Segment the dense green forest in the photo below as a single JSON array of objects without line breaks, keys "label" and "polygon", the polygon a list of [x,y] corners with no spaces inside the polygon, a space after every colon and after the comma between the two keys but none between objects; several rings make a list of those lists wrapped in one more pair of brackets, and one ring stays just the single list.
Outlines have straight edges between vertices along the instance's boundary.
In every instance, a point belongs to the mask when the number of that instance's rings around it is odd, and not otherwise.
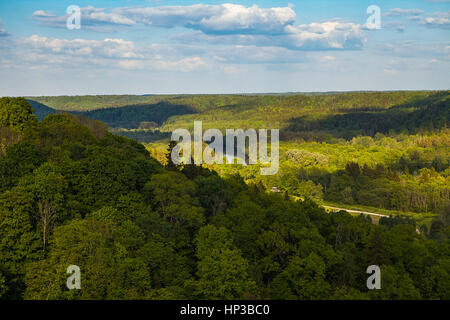
[{"label": "dense green forest", "polygon": [[102,95],[100,96],[64,96],[42,97],[27,97],[28,101],[34,101],[53,109],[64,111],[89,111],[99,109],[104,109],[127,106],[147,104],[155,104],[172,96],[162,96],[146,95],[142,96],[130,95]]},{"label": "dense green forest", "polygon": [[[442,128],[450,115],[448,108],[449,91],[407,91],[392,92],[343,93],[314,95],[297,94],[293,95],[192,95],[168,96],[89,96],[31,97],[27,99],[36,110],[41,110],[41,106],[60,111],[82,112],[89,117],[107,123],[113,127],[138,128],[140,122],[154,122],[159,124],[163,131],[171,131],[176,128],[192,128],[194,119],[204,121],[206,128],[226,129],[230,127],[241,128],[277,128],[282,130],[284,141],[296,138],[323,140],[338,136],[347,139],[359,135],[374,135],[379,132],[384,134],[409,130]],[[136,111],[142,107],[141,113]]]},{"label": "dense green forest", "polygon": [[[169,161],[164,148],[154,148],[111,133],[103,123],[80,114],[50,114],[39,122],[25,98],[0,98],[0,299],[450,299],[450,206],[448,202],[448,93],[415,92],[411,93],[372,93],[307,96],[218,96],[180,97],[164,103],[188,107],[209,126],[233,128],[259,127],[266,125],[289,129],[281,145],[282,163],[280,174],[264,180],[254,174],[258,166],[207,168],[190,165],[178,167]],[[377,226],[368,217],[354,217],[345,212],[328,213],[317,204],[324,199],[349,203],[379,203],[370,197],[379,197],[381,206],[430,214],[429,230],[416,231],[416,220],[402,217],[383,218]],[[145,119],[150,127],[166,132],[175,126],[192,125],[193,114],[171,116],[163,124],[154,119]],[[380,265],[383,289],[368,291],[366,270],[369,265]],[[80,266],[82,275],[82,290],[68,290],[66,268],[70,265]],[[354,124],[359,116],[377,131]],[[317,123],[317,127],[304,127],[309,108],[312,118],[306,123]],[[268,192],[273,183],[283,189],[284,193]],[[394,115],[408,120],[398,127]],[[387,120],[382,127],[370,117]],[[392,197],[390,188],[398,188]],[[315,138],[311,132],[322,132]]]},{"label": "dense green forest", "polygon": [[[218,128],[222,130],[229,128],[280,128],[281,141],[280,148],[280,170],[276,176],[259,176],[259,166],[215,166],[209,167],[221,174],[239,174],[247,182],[260,183],[267,189],[275,187],[296,197],[311,198],[320,203],[331,203],[343,206],[362,206],[371,211],[380,211],[386,214],[400,214],[413,217],[424,232],[429,231],[431,221],[445,206],[450,199],[450,138],[448,126],[450,119],[450,91],[431,92],[384,92],[329,94],[325,95],[253,96],[212,96],[184,97],[185,103],[198,113],[171,117],[160,130],[167,133],[176,128],[192,128],[194,120],[203,120],[203,128]],[[167,141],[162,144],[155,140],[155,130],[153,135],[147,136],[150,142],[148,148],[156,158],[165,153],[154,149],[164,149]],[[218,102],[214,108],[210,106],[215,98]],[[140,142],[145,139],[141,131]]]},{"label": "dense green forest", "polygon": [[332,203],[340,206],[363,207],[370,211],[411,216],[425,232],[429,229],[432,218],[438,214],[450,199],[449,180],[450,138],[448,128],[450,116],[450,91],[403,91],[398,92],[360,92],[317,94],[253,95],[211,95],[42,97],[29,99],[38,117],[50,113],[44,102],[54,107],[57,111],[74,110],[90,118],[102,121],[111,127],[110,131],[146,144],[153,156],[163,163],[171,131],[177,128],[187,128],[192,130],[194,120],[202,120],[204,129],[217,128],[223,131],[228,128],[279,128],[281,137],[281,169],[275,177],[260,177],[258,166],[214,166],[209,168],[221,174],[239,174],[246,182],[259,183],[268,189],[275,187],[295,197],[314,199],[318,203]]}]

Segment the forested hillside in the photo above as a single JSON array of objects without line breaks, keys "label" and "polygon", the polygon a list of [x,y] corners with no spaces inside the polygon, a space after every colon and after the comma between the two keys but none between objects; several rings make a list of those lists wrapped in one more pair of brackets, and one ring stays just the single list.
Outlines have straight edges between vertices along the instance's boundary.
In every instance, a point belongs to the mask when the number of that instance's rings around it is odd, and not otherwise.
[{"label": "forested hillside", "polygon": [[[49,104],[59,110],[96,110],[80,112],[90,118],[99,120],[110,126],[112,132],[146,143],[150,152],[163,163],[171,131],[178,128],[192,129],[195,120],[203,121],[203,129],[216,128],[223,131],[228,128],[279,128],[281,137],[281,168],[277,175],[272,177],[260,177],[258,166],[215,166],[210,168],[222,174],[239,174],[246,182],[260,183],[267,189],[275,187],[295,197],[312,198],[315,202],[362,208],[387,214],[397,214],[412,216],[424,233],[429,231],[431,221],[443,208],[450,199],[450,173],[449,169],[450,149],[450,137],[448,129],[450,117],[450,91],[404,91],[400,92],[364,92],[313,94],[263,95],[208,95],[47,97],[33,98]],[[29,100],[42,113],[42,105],[33,100]]]},{"label": "forested hillside", "polygon": [[[163,165],[151,157],[144,146],[132,140],[111,134],[103,123],[79,115],[51,114],[40,122],[32,113],[32,108],[24,98],[0,98],[0,299],[351,299],[450,299],[450,205],[439,206],[428,232],[418,233],[413,221],[397,218],[375,225],[365,217],[353,217],[344,212],[328,214],[309,197],[295,201],[286,195],[267,192],[263,182],[229,172],[216,172],[196,166],[177,167],[166,158]],[[436,175],[448,180],[448,132],[444,130],[421,132],[419,128],[416,136],[404,135],[360,137],[355,140],[330,140],[325,144],[313,141],[286,141],[286,161],[310,178],[317,163],[329,165],[336,179],[348,174],[347,184],[351,186],[373,181],[397,174],[401,183],[407,167],[412,179],[422,179],[427,171],[429,181],[437,181]],[[413,147],[411,155],[402,162],[402,167],[366,167],[347,163],[338,156],[352,150],[378,162],[386,156],[379,149],[388,145],[393,146],[387,153],[402,154],[404,146]],[[368,290],[366,268],[373,264],[381,266],[382,290]],[[82,275],[82,290],[68,290],[66,269],[70,265],[79,265]],[[428,169],[428,161],[439,151],[442,157]],[[274,99],[274,105],[279,97],[253,97],[255,105],[262,99]],[[295,170],[294,177],[283,175],[299,183],[303,181]],[[282,99],[315,99],[311,97],[287,96]],[[237,107],[229,107],[230,114],[244,112]],[[176,119],[191,122],[189,114]],[[243,124],[239,119],[227,127]],[[319,97],[326,104],[330,96]]]},{"label": "forested hillside", "polygon": [[[199,112],[195,114],[171,117],[161,130],[170,131],[176,128],[192,128],[194,120],[203,120],[203,129],[216,128],[223,130],[227,128],[280,128],[281,143],[280,148],[281,161],[279,172],[274,176],[259,176],[259,166],[212,166],[211,168],[222,174],[240,174],[247,182],[260,183],[267,189],[275,187],[296,197],[313,199],[317,202],[381,212],[388,215],[393,214],[410,216],[418,223],[417,227],[425,233],[429,231],[431,221],[445,206],[450,200],[450,135],[448,129],[450,121],[450,91],[436,92],[394,92],[348,93],[320,95],[258,96],[241,96],[217,97],[217,105],[213,108],[207,107],[213,97],[202,96],[186,98],[186,103]],[[162,152],[154,149],[164,149],[161,144],[151,143],[147,147],[156,156]]]},{"label": "forested hillside", "polygon": [[[38,103],[59,111],[87,112],[88,117],[106,122],[112,127],[137,128],[140,122],[164,122],[163,131],[171,131],[175,128],[192,128],[194,120],[202,120],[207,128],[211,127],[225,129],[230,127],[243,128],[278,128],[282,130],[285,139],[296,137],[319,140],[324,138],[326,134],[346,138],[350,138],[356,135],[375,135],[376,132],[387,133],[391,130],[397,132],[411,130],[440,128],[448,121],[449,113],[448,107],[449,91],[413,91],[409,92],[391,92],[343,93],[312,95],[301,94],[283,95],[198,95],[163,96],[93,96],[31,97],[27,99],[31,104]],[[166,117],[162,117],[163,109],[167,109]],[[149,109],[155,111],[153,120]],[[142,114],[136,112],[142,106]],[[173,113],[174,105],[179,108]]]},{"label": "forested hillside", "polygon": [[89,111],[99,109],[110,108],[134,105],[149,104],[153,104],[170,97],[171,96],[163,96],[145,95],[141,96],[131,95],[101,95],[99,96],[64,96],[42,97],[26,97],[27,100],[31,100],[47,106],[53,109],[64,111]]}]

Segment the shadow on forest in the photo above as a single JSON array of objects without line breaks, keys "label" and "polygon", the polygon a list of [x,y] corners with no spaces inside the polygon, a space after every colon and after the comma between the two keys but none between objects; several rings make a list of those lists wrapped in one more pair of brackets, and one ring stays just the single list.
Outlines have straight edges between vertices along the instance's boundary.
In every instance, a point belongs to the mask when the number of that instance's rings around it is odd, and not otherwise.
[{"label": "shadow on forest", "polygon": [[[178,115],[197,113],[192,107],[185,105],[180,105],[172,104],[164,101],[154,104],[132,105],[119,107],[115,107],[100,109],[89,111],[69,111],[73,114],[81,114],[91,119],[101,121],[109,126],[113,128],[122,128],[131,129],[138,128],[143,123],[149,123],[154,125],[152,126],[160,126],[172,116]],[[36,116],[41,120],[49,114],[59,112],[59,111],[48,107],[41,103],[32,100],[28,100],[35,111]]]},{"label": "shadow on forest", "polygon": [[306,116],[295,118],[291,120],[288,126],[284,130],[288,132],[284,135],[284,139],[288,139],[294,136],[300,137],[304,136],[307,138],[312,135],[323,135],[330,134],[337,138],[350,139],[359,135],[364,135],[373,136],[378,132],[385,134],[389,133],[390,131],[401,132],[406,130],[410,133],[415,133],[421,130],[428,130],[439,129],[448,126],[450,118],[450,106],[449,91],[435,93],[423,99],[417,99],[385,109],[369,107],[341,110],[344,114],[333,115],[320,119],[311,119]]},{"label": "shadow on forest", "polygon": [[137,128],[144,122],[152,122],[160,126],[172,116],[178,115],[197,113],[192,107],[184,105],[176,105],[166,102],[159,102],[159,103],[147,105],[134,105],[115,108],[99,109],[91,111],[78,112],[94,120],[99,120],[111,127],[119,127],[128,129]]},{"label": "shadow on forest", "polygon": [[[295,138],[302,138],[306,140],[322,140],[331,135],[336,138],[350,139],[359,135],[374,136],[377,132],[388,134],[393,131],[397,133],[401,132],[416,133],[422,130],[428,131],[448,126],[450,115],[450,91],[440,91],[425,98],[415,99],[391,107],[386,109],[369,105],[357,108],[338,109],[339,114],[332,114],[320,119],[313,119],[309,116],[298,117],[290,120],[286,127],[282,128],[280,140],[289,140]],[[92,119],[99,120],[113,128],[120,128],[131,129],[148,126],[154,128],[161,126],[172,116],[192,114],[201,112],[188,105],[180,104],[173,104],[166,101],[153,104],[131,105],[79,112],[70,112],[76,114],[82,114]],[[33,100],[28,100],[34,109],[36,114],[39,119],[57,111]],[[237,114],[249,107],[237,104],[219,107]]]},{"label": "shadow on forest", "polygon": [[31,105],[38,120],[42,120],[43,119],[50,114],[53,114],[57,112],[58,111],[45,105],[39,102],[33,100],[27,99],[27,100],[30,104]]}]

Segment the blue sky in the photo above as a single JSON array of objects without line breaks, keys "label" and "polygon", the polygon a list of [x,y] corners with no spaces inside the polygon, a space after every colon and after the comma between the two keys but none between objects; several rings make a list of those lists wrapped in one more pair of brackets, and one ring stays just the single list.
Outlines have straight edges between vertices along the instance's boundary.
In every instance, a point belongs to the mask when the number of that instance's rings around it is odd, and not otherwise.
[{"label": "blue sky", "polygon": [[[0,96],[40,95],[199,93],[307,92],[317,91],[450,89],[450,0],[311,0],[289,1],[148,1],[124,0],[96,1],[74,0],[68,1],[0,0]],[[81,29],[69,30],[66,26],[66,10],[71,4],[81,7]],[[366,8],[370,5],[378,5],[381,10],[381,30],[368,29]]]}]

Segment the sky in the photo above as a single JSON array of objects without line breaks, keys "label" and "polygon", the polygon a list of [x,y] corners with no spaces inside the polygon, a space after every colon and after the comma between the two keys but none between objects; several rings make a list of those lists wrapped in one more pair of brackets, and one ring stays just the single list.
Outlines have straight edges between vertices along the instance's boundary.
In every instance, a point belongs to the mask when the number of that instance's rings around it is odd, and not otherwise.
[{"label": "sky", "polygon": [[[450,90],[450,0],[357,0],[221,1],[111,0],[107,1],[63,0],[0,0],[0,96],[80,95],[107,94],[183,94],[354,91],[365,90]],[[67,20],[72,27],[76,21],[67,10],[72,5],[80,7],[80,28],[68,28]],[[380,9],[379,19],[373,20],[367,10],[373,4]],[[372,26],[373,21],[379,22],[380,29]]]}]

